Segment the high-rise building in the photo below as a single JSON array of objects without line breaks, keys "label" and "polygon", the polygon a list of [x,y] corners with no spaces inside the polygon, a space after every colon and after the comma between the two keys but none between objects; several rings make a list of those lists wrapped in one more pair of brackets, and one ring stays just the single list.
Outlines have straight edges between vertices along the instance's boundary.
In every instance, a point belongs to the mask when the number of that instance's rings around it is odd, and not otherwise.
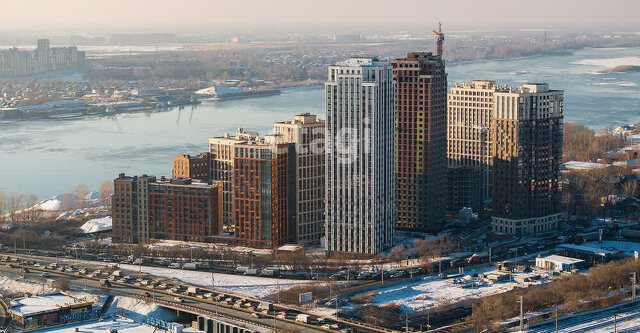
[{"label": "high-rise building", "polygon": [[296,231],[295,235],[297,244],[305,245],[310,244],[318,244],[324,235],[325,165],[325,122],[318,119],[316,115],[306,113],[294,116],[293,120],[274,123],[274,131],[276,135],[281,135],[284,141],[294,143],[296,155],[295,160],[295,190],[289,195],[295,195],[297,204],[292,207],[295,211]]},{"label": "high-rise building", "polygon": [[84,66],[85,58],[85,52],[78,51],[77,47],[50,47],[50,41],[47,39],[38,39],[36,50],[19,50],[15,48],[0,50],[0,77],[6,78],[26,76],[56,71],[72,69],[80,69]]},{"label": "high-rise building", "polygon": [[288,241],[295,238],[295,183],[295,151],[292,143],[285,142],[281,135],[271,135],[260,141],[251,141],[233,146],[234,152],[233,190],[234,220],[235,231],[234,236],[236,244],[249,247],[274,249]]},{"label": "high-rise building", "polygon": [[234,159],[235,153],[234,146],[252,141],[260,140],[258,133],[252,132],[246,132],[241,127],[233,137],[227,133],[222,137],[214,137],[209,139],[209,149],[211,161],[210,163],[211,171],[210,179],[223,182],[223,224],[226,230],[232,230],[234,223],[234,213],[235,211],[233,203]]},{"label": "high-rise building", "polygon": [[393,68],[388,62],[374,58],[353,58],[329,67],[328,72],[328,80],[325,84],[326,130],[326,168],[325,183],[326,189],[325,224],[326,246],[327,251],[366,253],[372,254],[380,252],[393,244],[395,219],[394,202],[394,94]]},{"label": "high-rise building", "polygon": [[121,173],[114,181],[114,193],[112,197],[112,209],[113,241],[117,243],[145,243],[152,239],[165,239],[189,241],[211,241],[221,230],[221,218],[220,209],[221,205],[222,183],[201,183],[183,178],[169,180],[146,175],[129,177]]},{"label": "high-rise building", "polygon": [[177,156],[173,158],[172,178],[187,178],[208,181],[210,178],[211,171],[210,164],[211,162],[210,153],[202,153],[196,156],[191,156],[187,154]]},{"label": "high-rise building", "polygon": [[495,100],[492,117],[493,163],[492,230],[516,235],[536,234],[557,228],[561,213],[561,179],[563,108],[564,92],[559,90],[549,90],[548,83],[524,84],[516,89],[505,91],[496,91],[494,95]]},{"label": "high-rise building", "polygon": [[395,174],[396,226],[402,229],[436,231],[441,228],[445,217],[445,199],[443,195],[446,186],[447,158],[446,154],[447,108],[447,75],[445,71],[445,64],[441,56],[430,53],[409,53],[406,57],[392,61],[395,84]]},{"label": "high-rise building", "polygon": [[448,95],[447,142],[448,172],[447,177],[447,211],[456,212],[464,207],[468,207],[477,210],[483,207],[483,203],[491,199],[492,173],[493,158],[491,134],[492,116],[494,105],[494,95],[497,90],[505,90],[505,87],[496,85],[494,81],[477,81],[453,85]]}]

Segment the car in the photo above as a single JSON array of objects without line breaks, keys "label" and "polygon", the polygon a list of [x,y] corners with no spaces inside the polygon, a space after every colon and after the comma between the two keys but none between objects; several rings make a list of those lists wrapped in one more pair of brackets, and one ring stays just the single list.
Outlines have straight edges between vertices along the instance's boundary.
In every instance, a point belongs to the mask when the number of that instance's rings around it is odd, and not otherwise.
[{"label": "car", "polygon": [[52,276],[47,272],[45,272],[40,275],[45,278],[49,278]]},{"label": "car", "polygon": [[150,293],[146,291],[144,291],[140,293],[140,295],[146,297],[150,297]]},{"label": "car", "polygon": [[175,297],[174,300],[174,302],[179,303],[184,303],[184,300],[183,299],[179,297]]},{"label": "car", "polygon": [[259,314],[257,313],[252,313],[251,317],[252,316],[254,318],[261,318]]}]

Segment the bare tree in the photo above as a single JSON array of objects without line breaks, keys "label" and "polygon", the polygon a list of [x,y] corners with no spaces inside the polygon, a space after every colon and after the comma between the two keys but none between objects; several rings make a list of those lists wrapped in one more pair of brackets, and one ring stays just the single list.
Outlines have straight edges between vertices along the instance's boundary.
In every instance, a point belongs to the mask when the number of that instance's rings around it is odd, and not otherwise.
[{"label": "bare tree", "polygon": [[637,192],[638,186],[638,182],[635,180],[630,180],[623,183],[622,183],[621,187],[622,193],[629,197],[634,196]]},{"label": "bare tree", "polygon": [[25,216],[25,222],[30,223],[34,223],[39,221],[42,216],[43,211],[38,205],[38,199],[37,195],[30,195],[28,199],[27,198],[26,208],[24,212]]},{"label": "bare tree", "polygon": [[73,189],[71,194],[75,197],[77,201],[76,202],[74,206],[79,209],[88,207],[87,206],[87,201],[86,199],[89,193],[87,186],[83,184],[80,184]]},{"label": "bare tree", "polygon": [[100,205],[107,206],[111,204],[111,197],[114,191],[113,182],[108,180],[102,181],[99,187],[100,199]]},{"label": "bare tree", "polygon": [[7,208],[8,203],[7,200],[7,196],[3,193],[5,192],[0,192],[0,223],[4,222],[6,220]]},{"label": "bare tree", "polygon": [[25,195],[11,195],[9,197],[8,208],[8,212],[11,222],[20,222],[21,213],[24,207],[25,199]]}]

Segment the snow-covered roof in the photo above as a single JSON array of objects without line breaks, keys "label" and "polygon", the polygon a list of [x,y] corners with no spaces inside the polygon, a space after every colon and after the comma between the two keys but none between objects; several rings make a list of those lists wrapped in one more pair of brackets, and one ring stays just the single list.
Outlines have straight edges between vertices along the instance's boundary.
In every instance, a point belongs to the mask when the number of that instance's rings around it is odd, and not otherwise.
[{"label": "snow-covered roof", "polygon": [[[55,311],[62,307],[67,307],[71,305],[84,303],[70,296],[57,292],[53,292],[55,293],[43,294],[37,296],[20,298],[11,301],[11,307],[10,312],[25,317],[41,313],[45,313]],[[87,303],[92,304],[92,301]]]},{"label": "snow-covered roof", "polygon": [[592,248],[592,247],[583,246],[571,244],[561,244],[557,246],[557,247],[561,249],[571,250],[576,251],[594,254],[602,256],[605,256],[613,254],[613,252],[608,250]]},{"label": "snow-covered roof", "polygon": [[[61,327],[51,328],[47,328],[46,332],[67,333],[67,332],[100,333],[108,332],[114,329],[119,333],[153,333],[157,330],[154,327],[123,318],[114,318],[113,320],[95,321],[85,322],[72,325],[66,325]],[[39,332],[44,332],[44,329]]]},{"label": "snow-covered roof", "polygon": [[557,255],[551,255],[541,258],[537,258],[540,259],[544,259],[542,260],[553,262],[557,264],[562,264],[573,265],[584,262],[584,261],[585,260],[568,257]]},{"label": "snow-covered roof", "polygon": [[600,169],[605,168],[611,166],[607,164],[595,163],[579,161],[570,161],[563,164],[565,168],[570,169],[579,169],[583,170],[592,169]]}]

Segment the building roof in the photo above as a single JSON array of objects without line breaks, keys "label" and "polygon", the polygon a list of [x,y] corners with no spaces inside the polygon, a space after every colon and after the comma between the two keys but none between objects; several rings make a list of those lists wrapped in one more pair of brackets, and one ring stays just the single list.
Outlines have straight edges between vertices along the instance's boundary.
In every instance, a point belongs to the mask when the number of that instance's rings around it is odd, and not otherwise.
[{"label": "building roof", "polygon": [[557,246],[557,247],[561,249],[570,250],[587,253],[593,254],[601,256],[605,256],[614,254],[614,252],[608,250],[592,248],[592,247],[583,246],[571,244],[561,244]]},{"label": "building roof", "polygon": [[550,255],[545,257],[539,258],[545,260],[560,264],[574,265],[580,263],[585,262],[583,261],[585,260],[568,257],[557,255]]},{"label": "building roof", "polygon": [[53,312],[63,307],[68,307],[71,305],[77,305],[86,303],[88,304],[92,304],[92,302],[82,302],[77,299],[59,292],[53,292],[55,293],[43,294],[37,296],[20,298],[11,301],[11,308],[9,311],[17,315],[25,317],[43,313]]},{"label": "building roof", "polygon": [[596,163],[579,161],[570,161],[563,164],[563,165],[566,169],[573,170],[586,170],[601,169],[606,168],[610,166],[609,164]]},{"label": "building roof", "polygon": [[40,332],[73,333],[77,332],[88,333],[101,333],[108,332],[114,329],[119,333],[148,333],[161,332],[164,330],[159,330],[154,327],[147,325],[135,322],[131,320],[123,318],[115,318],[111,320],[95,321],[85,322],[53,328],[48,328],[40,330],[36,330],[35,332]]}]

